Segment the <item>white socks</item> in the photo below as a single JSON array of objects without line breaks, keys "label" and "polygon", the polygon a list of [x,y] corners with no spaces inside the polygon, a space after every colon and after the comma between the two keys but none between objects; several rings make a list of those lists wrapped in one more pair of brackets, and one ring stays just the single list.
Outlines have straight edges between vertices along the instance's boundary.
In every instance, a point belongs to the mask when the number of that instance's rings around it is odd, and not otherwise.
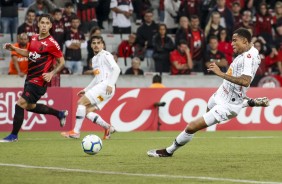
[{"label": "white socks", "polygon": [[190,134],[185,132],[185,130],[183,131],[177,136],[175,140],[172,144],[172,145],[166,148],[166,151],[171,154],[172,154],[179,148],[187,143],[191,141],[194,135],[195,134]]},{"label": "white socks", "polygon": [[78,105],[76,115],[76,121],[74,129],[75,134],[76,133],[80,133],[80,130],[84,119],[86,114],[86,106],[82,105]]},{"label": "white socks", "polygon": [[98,124],[99,125],[105,129],[109,129],[110,127],[110,125],[101,118],[97,113],[91,112],[87,114],[86,117],[94,123]]}]

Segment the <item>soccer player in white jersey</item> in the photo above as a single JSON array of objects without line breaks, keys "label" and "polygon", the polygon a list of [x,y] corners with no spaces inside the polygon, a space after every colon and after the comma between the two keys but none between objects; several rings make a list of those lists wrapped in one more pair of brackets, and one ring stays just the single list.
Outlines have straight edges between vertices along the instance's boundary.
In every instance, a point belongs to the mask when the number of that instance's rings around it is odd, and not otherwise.
[{"label": "soccer player in white jersey", "polygon": [[232,38],[232,45],[234,53],[238,55],[233,61],[228,70],[227,73],[223,73],[215,63],[210,63],[208,70],[209,72],[213,72],[219,77],[223,78],[223,83],[213,95],[209,98],[207,112],[201,117],[192,121],[186,126],[185,130],[180,133],[176,138],[172,145],[164,149],[154,150],[147,151],[147,155],[151,157],[168,157],[172,156],[177,149],[191,141],[195,133],[200,130],[206,128],[215,124],[232,118],[237,116],[241,109],[247,106],[252,106],[247,104],[247,100],[243,100],[246,98],[246,93],[252,81],[261,61],[258,50],[254,48],[251,42],[251,33],[247,29],[241,28],[234,31]]},{"label": "soccer player in white jersey", "polygon": [[61,135],[68,138],[80,138],[80,131],[84,118],[86,117],[93,122],[101,126],[105,129],[105,134],[104,139],[108,139],[110,136],[110,134],[115,132],[114,127],[109,124],[102,119],[95,111],[97,110],[101,110],[104,104],[108,102],[113,96],[115,92],[115,85],[120,73],[120,69],[114,59],[113,55],[107,51],[103,50],[104,46],[103,38],[100,36],[93,36],[90,41],[92,50],[94,51],[94,57],[92,58],[92,62],[93,72],[95,76],[94,78],[88,86],[82,90],[77,93],[81,97],[78,101],[78,105],[76,115],[76,121],[74,129],[68,132],[62,132]]}]

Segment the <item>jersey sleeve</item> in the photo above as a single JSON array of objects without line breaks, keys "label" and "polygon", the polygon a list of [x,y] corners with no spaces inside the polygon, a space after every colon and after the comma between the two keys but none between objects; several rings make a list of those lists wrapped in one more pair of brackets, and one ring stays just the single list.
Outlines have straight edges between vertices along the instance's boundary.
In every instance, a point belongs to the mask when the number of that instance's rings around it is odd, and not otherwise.
[{"label": "jersey sleeve", "polygon": [[244,54],[243,57],[244,62],[242,63],[244,63],[242,74],[247,75],[253,77],[252,70],[252,65],[254,64],[253,62],[255,55],[255,54],[251,52],[248,52]]},{"label": "jersey sleeve", "polygon": [[114,86],[116,83],[119,76],[120,72],[121,71],[119,67],[115,61],[113,55],[109,53],[105,53],[105,59],[107,64],[112,70],[112,74],[110,78],[109,83],[108,85],[112,87],[114,87]]},{"label": "jersey sleeve", "polygon": [[[59,46],[57,42],[57,44],[54,43],[50,48],[50,54],[54,56],[56,58],[61,58],[63,56],[62,51],[61,51]],[[56,42],[55,40],[54,42]]]}]

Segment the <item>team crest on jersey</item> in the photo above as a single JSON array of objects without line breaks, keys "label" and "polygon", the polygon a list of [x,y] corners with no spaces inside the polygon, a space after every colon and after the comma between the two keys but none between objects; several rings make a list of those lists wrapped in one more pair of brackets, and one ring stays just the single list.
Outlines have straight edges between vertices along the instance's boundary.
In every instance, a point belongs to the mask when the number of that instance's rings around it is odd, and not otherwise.
[{"label": "team crest on jersey", "polygon": [[37,59],[41,57],[41,55],[36,52],[29,52],[29,60],[34,61],[32,62],[36,62]]},{"label": "team crest on jersey", "polygon": [[248,53],[247,58],[251,58],[251,55],[249,54]]}]

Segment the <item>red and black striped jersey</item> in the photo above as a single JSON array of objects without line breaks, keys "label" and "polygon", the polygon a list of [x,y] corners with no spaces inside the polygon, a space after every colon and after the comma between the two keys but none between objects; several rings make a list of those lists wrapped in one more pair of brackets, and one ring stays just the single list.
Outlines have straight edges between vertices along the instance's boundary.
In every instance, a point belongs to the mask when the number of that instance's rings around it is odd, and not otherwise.
[{"label": "red and black striped jersey", "polygon": [[46,85],[46,81],[44,81],[42,74],[45,73],[50,72],[52,68],[56,58],[61,58],[63,55],[60,49],[59,45],[51,35],[43,39],[39,39],[39,35],[37,34],[33,36],[32,36],[29,47],[28,48],[29,53],[28,60],[29,58],[28,65],[28,71],[26,81],[33,83],[40,86],[44,86]]}]

